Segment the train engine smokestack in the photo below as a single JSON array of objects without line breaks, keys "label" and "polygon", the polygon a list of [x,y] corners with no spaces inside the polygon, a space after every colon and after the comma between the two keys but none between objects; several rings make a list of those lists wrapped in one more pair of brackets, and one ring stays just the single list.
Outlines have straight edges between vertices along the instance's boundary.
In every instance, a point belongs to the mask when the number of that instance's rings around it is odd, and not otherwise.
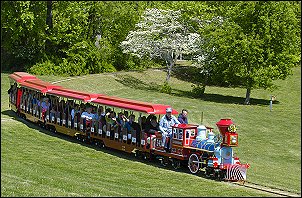
[{"label": "train engine smokestack", "polygon": [[222,135],[222,145],[225,146],[237,147],[238,145],[238,135],[236,132],[236,126],[231,119],[221,119],[220,121],[216,123],[217,126],[219,130],[221,135]]}]

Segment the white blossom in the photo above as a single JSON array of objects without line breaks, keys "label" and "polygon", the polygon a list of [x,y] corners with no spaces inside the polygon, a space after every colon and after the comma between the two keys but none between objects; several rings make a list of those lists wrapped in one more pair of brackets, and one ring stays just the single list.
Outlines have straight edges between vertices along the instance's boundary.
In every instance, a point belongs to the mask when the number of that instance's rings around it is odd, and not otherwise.
[{"label": "white blossom", "polygon": [[144,13],[140,22],[136,24],[136,31],[130,31],[125,40],[120,45],[124,53],[128,53],[132,54],[141,58],[145,56],[152,58],[158,57],[163,59],[167,62],[167,66],[171,66],[175,64],[176,58],[181,54],[189,54],[197,52],[199,48],[201,41],[200,35],[196,33],[189,33],[184,25],[179,22],[181,11],[167,10],[162,10],[154,8],[155,9],[147,9]]}]

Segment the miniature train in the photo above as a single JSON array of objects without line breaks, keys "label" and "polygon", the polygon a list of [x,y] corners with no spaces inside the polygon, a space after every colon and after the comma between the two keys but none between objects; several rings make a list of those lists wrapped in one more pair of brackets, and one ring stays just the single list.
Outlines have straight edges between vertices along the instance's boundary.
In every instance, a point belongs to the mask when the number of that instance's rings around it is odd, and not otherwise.
[{"label": "miniature train", "polygon": [[[80,141],[92,143],[101,147],[107,147],[141,156],[145,159],[159,159],[164,166],[171,164],[176,170],[184,165],[188,167],[191,173],[196,174],[202,170],[206,176],[220,180],[235,181],[246,181],[246,172],[250,164],[241,164],[239,158],[234,155],[233,147],[238,147],[238,134],[236,131],[236,126],[231,119],[222,119],[216,123],[220,133],[216,135],[213,132],[213,128],[202,125],[186,124],[175,124],[172,128],[172,137],[168,141],[168,150],[162,147],[162,135],[160,131],[156,131],[152,133],[145,131],[140,124],[140,130],[129,129],[122,127],[114,127],[109,123],[105,123],[97,120],[87,121],[83,118],[73,115],[70,110],[85,103],[94,105],[97,111],[109,107],[116,109],[138,113],[140,119],[143,114],[163,116],[169,106],[165,105],[142,102],[99,94],[94,94],[67,89],[41,80],[30,74],[23,72],[15,72],[9,75],[10,83],[11,87],[9,91],[9,102],[10,108],[20,116],[41,126],[49,130],[77,138]],[[50,99],[53,112],[49,109],[43,112],[42,107],[33,101],[40,100],[45,97]],[[172,114],[179,113],[173,109]]]}]

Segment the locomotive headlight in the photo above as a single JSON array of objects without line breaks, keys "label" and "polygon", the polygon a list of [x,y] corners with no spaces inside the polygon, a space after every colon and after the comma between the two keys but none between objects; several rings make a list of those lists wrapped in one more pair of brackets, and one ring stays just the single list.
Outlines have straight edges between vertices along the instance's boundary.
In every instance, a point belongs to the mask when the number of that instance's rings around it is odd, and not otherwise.
[{"label": "locomotive headlight", "polygon": [[237,142],[237,137],[236,136],[232,136],[231,138],[231,142],[232,144],[236,144]]}]

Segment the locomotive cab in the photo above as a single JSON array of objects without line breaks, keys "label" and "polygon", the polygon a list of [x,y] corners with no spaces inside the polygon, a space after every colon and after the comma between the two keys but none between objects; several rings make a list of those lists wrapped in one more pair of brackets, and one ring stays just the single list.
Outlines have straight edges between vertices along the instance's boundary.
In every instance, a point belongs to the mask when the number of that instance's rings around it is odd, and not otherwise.
[{"label": "locomotive cab", "polygon": [[183,155],[183,147],[186,146],[190,146],[195,139],[198,133],[197,126],[199,125],[185,124],[174,124],[176,125],[172,126],[172,132],[171,149],[171,153],[180,154],[178,155]]}]

